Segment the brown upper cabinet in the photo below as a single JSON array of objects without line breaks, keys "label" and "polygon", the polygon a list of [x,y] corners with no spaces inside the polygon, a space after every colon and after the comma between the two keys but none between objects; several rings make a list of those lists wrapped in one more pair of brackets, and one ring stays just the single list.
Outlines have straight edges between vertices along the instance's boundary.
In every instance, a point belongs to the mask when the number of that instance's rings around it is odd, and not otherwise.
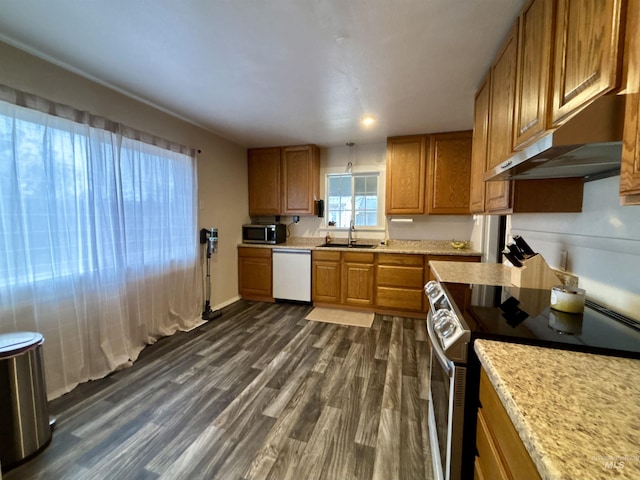
[{"label": "brown upper cabinet", "polygon": [[314,145],[248,149],[249,206],[249,214],[253,216],[292,215],[314,215],[314,202],[319,196],[319,148]]},{"label": "brown upper cabinet", "polygon": [[621,203],[627,205],[640,205],[640,125],[639,121],[640,113],[640,35],[637,34],[640,27],[640,0],[629,0],[627,14],[625,63],[627,76],[627,96],[625,110],[625,117],[620,186]]},{"label": "brown upper cabinet", "polygon": [[281,153],[280,148],[261,148],[248,150],[248,179],[249,201],[249,211],[250,215],[278,215],[282,212],[281,179]]},{"label": "brown upper cabinet", "polygon": [[[516,23],[507,36],[491,68],[491,75],[489,109],[489,118],[487,156],[485,171],[489,171],[509,157],[513,151],[513,129],[516,77],[516,67],[518,32],[518,24]],[[510,207],[510,189],[512,181],[491,181],[485,187],[485,209],[490,212],[507,211]]]},{"label": "brown upper cabinet", "polygon": [[636,205],[640,204],[640,127],[639,123],[640,109],[640,93],[633,93],[628,95],[626,103],[626,113],[624,138],[622,156],[620,188],[621,199],[623,204],[632,205]]},{"label": "brown upper cabinet", "polygon": [[428,138],[424,135],[412,135],[414,136],[391,137],[387,139],[385,211],[387,215],[396,214],[424,214],[426,163],[426,157],[428,145]]},{"label": "brown upper cabinet", "polygon": [[472,147],[471,180],[470,189],[470,213],[484,213],[485,209],[485,193],[486,185],[483,180],[485,169],[487,153],[489,114],[490,84],[491,76],[487,74],[476,94],[474,105],[474,117]]},{"label": "brown upper cabinet", "polygon": [[531,0],[524,8],[519,18],[519,50],[517,59],[516,80],[515,115],[513,133],[513,145],[515,150],[540,137],[548,128],[548,108],[549,102],[553,23],[555,2],[551,0]]},{"label": "brown upper cabinet", "polygon": [[[480,164],[484,147],[482,140],[486,128],[486,153],[485,172],[490,170],[505,160],[513,153],[514,131],[514,119],[516,100],[516,68],[518,56],[518,34],[521,23],[517,22],[507,36],[489,72],[490,78],[483,83],[476,97],[475,128],[479,129],[476,136],[479,149],[476,160]],[[485,181],[484,212],[495,214],[546,212],[580,212],[582,208],[583,180],[578,178],[563,178],[562,179]],[[546,0],[533,0],[542,3]],[[489,90],[488,96],[483,90]]]},{"label": "brown upper cabinet", "polygon": [[558,0],[555,32],[553,72],[553,97],[551,113],[553,126],[561,124],[565,119],[599,96],[619,87],[622,55],[621,28],[626,1],[622,0]]},{"label": "brown upper cabinet", "polygon": [[[628,2],[622,0],[529,0],[505,40],[489,71],[490,78],[483,81],[476,95],[474,125],[474,149],[477,144],[480,151],[474,153],[474,169],[478,169],[485,147],[481,142],[487,134],[485,173],[506,160],[516,151],[527,146],[560,125],[597,98],[620,87],[622,77],[623,25]],[[472,211],[490,213],[541,212],[581,212],[582,179],[560,179],[501,181],[486,181],[483,207],[476,172],[471,192]],[[637,140],[637,129],[628,111],[626,123],[629,131],[625,145],[634,145]],[[636,8],[638,0],[629,0],[629,15]],[[627,43],[634,42],[633,35],[627,34]],[[622,171],[636,168],[623,165]],[[487,97],[489,105],[487,117],[486,109]],[[488,117],[488,126],[483,122]]]},{"label": "brown upper cabinet", "polygon": [[426,190],[431,193],[427,196],[427,213],[432,214],[469,214],[472,136],[472,131],[464,131],[431,135],[430,150],[428,161],[427,177],[429,181]]},{"label": "brown upper cabinet", "polygon": [[431,214],[469,214],[469,194],[472,135],[469,131],[395,137],[387,138],[386,191],[385,214],[390,215]]}]

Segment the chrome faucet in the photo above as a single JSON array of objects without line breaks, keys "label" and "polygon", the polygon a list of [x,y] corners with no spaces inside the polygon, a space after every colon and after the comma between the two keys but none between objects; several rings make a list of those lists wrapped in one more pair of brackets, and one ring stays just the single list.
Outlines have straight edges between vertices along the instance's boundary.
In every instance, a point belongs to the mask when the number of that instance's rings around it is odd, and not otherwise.
[{"label": "chrome faucet", "polygon": [[355,230],[354,222],[352,218],[350,221],[350,224],[348,232],[348,244],[350,245],[355,243],[355,241],[353,238],[353,233]]}]

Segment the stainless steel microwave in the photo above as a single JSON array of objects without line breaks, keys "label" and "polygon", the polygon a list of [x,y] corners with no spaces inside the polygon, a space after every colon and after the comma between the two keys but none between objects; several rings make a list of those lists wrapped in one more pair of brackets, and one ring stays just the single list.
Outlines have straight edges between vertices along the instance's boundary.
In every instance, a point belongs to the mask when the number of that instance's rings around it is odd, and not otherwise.
[{"label": "stainless steel microwave", "polygon": [[286,224],[245,224],[242,228],[242,237],[243,243],[277,244],[284,243],[286,240]]}]

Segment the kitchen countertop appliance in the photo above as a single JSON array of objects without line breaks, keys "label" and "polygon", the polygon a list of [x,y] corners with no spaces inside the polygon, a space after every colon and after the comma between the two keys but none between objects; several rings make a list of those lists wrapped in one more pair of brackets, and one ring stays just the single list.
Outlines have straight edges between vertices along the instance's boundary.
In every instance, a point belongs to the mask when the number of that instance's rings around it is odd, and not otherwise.
[{"label": "kitchen countertop appliance", "polygon": [[287,233],[285,224],[278,223],[274,224],[244,224],[242,227],[242,243],[265,244],[270,244],[274,245],[286,242]]},{"label": "kitchen countertop appliance", "polygon": [[435,479],[471,479],[473,475],[480,364],[473,350],[473,340],[481,338],[592,353],[640,359],[640,323],[586,300],[583,313],[566,313],[550,309],[551,290],[477,284],[469,285],[467,305],[456,305],[446,285],[433,280],[424,286],[430,305],[426,326],[431,348],[429,426]]}]

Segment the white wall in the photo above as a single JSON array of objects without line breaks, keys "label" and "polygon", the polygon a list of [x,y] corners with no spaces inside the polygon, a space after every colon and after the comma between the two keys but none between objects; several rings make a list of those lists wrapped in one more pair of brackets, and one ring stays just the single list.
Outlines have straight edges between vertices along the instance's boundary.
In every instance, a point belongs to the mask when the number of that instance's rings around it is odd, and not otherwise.
[{"label": "white wall", "polygon": [[570,214],[520,214],[511,216],[507,225],[507,234],[520,234],[529,242],[533,249],[541,253],[550,265],[556,267],[560,266],[560,251],[568,251],[567,271],[578,275],[580,287],[586,289],[587,296],[635,319],[640,320],[640,206],[619,206],[619,176],[586,183],[585,187],[582,213]]},{"label": "white wall", "polygon": [[[421,215],[397,217],[392,218],[413,219],[411,223],[388,221],[391,219],[384,217],[385,194],[386,148],[386,143],[357,145],[350,147],[344,146],[321,149],[321,163],[320,198],[326,198],[325,189],[325,175],[331,173],[345,173],[348,161],[353,162],[353,172],[379,172],[379,190],[381,194],[379,199],[380,221],[383,226],[379,229],[357,229],[356,237],[385,240],[385,238],[400,240],[469,240],[473,229],[473,221],[471,216],[449,215]],[[325,226],[325,219],[314,217],[301,217],[300,222],[290,226],[291,235],[298,237],[323,237],[329,232],[335,238],[346,238],[348,232]],[[291,217],[283,217],[282,222],[291,223]]]},{"label": "white wall", "polygon": [[152,134],[192,147],[203,149],[198,158],[199,198],[199,227],[217,226],[219,230],[219,252],[212,258],[212,306],[217,307],[229,303],[238,298],[237,283],[237,243],[241,241],[241,225],[247,220],[248,200],[246,149],[197,126],[45,61],[0,41],[0,83],[61,103],[96,114]]}]

